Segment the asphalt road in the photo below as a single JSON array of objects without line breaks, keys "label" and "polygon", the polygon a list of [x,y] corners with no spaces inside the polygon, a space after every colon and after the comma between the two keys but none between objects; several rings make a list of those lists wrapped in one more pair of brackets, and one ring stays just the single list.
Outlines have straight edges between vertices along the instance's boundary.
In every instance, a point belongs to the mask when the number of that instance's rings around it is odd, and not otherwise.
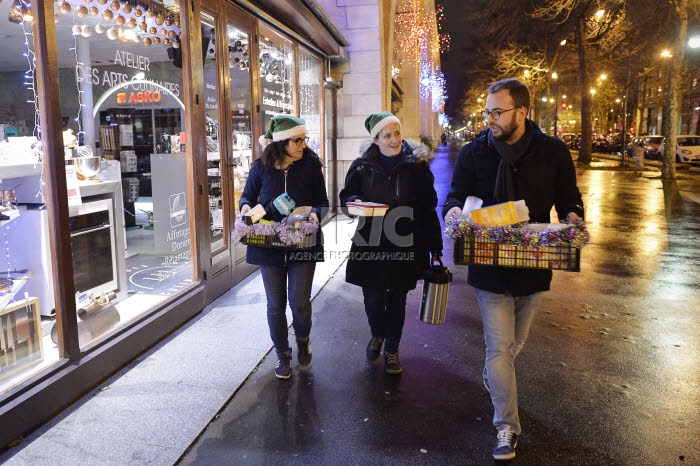
[{"label": "asphalt road", "polygon": [[[601,157],[589,167],[577,166],[592,242],[583,248],[581,273],[557,271],[527,343],[517,362],[522,434],[513,464],[534,465],[700,464],[700,444],[695,437],[700,427],[700,204],[691,201],[675,204],[664,193],[658,172],[651,169],[638,176]],[[455,276],[450,291],[446,324],[434,327],[418,320],[420,287],[409,294],[406,325],[400,351],[405,372],[400,376],[383,375],[382,363],[366,364],[363,352],[369,336],[359,288],[344,283],[344,265],[315,299],[311,338],[315,357],[310,371],[295,369],[291,381],[279,381],[273,376],[274,356],[267,356],[181,460],[181,464],[492,464],[491,452],[495,438],[490,400],[480,383],[484,353],[481,323],[473,292],[466,284],[467,267],[452,265],[450,240],[444,253]],[[445,198],[456,150],[441,146],[432,165],[441,202]],[[697,179],[689,176],[678,182],[687,193],[698,193]]]}]

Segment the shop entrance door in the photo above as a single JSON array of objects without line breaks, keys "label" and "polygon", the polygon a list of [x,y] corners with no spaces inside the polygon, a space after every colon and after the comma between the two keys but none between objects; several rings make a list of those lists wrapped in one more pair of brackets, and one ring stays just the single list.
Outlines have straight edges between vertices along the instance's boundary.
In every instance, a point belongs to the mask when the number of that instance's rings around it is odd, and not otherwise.
[{"label": "shop entrance door", "polygon": [[207,283],[207,301],[211,301],[256,269],[245,262],[246,247],[232,240],[231,235],[238,210],[238,200],[243,191],[253,159],[253,135],[255,123],[252,110],[253,97],[252,92],[251,60],[252,56],[251,39],[254,35],[255,23],[254,18],[226,2],[218,13],[206,11],[202,12],[202,45],[204,72],[206,129],[208,197],[209,201],[209,240],[211,251],[211,268]]}]

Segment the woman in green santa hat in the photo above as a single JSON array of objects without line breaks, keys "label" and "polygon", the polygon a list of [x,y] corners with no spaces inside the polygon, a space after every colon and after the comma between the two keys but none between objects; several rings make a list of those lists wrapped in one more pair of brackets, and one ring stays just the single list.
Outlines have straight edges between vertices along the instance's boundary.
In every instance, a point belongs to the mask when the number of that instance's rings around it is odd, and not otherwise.
[{"label": "woman in green santa hat", "polygon": [[363,201],[385,204],[390,207],[384,216],[361,217],[348,258],[345,281],[362,287],[365,309],[371,332],[371,337],[366,349],[366,359],[371,362],[378,359],[383,345],[385,358],[384,371],[390,374],[398,374],[403,371],[398,355],[405,315],[407,291],[415,288],[420,272],[433,260],[441,256],[443,247],[440,223],[436,213],[437,195],[433,186],[434,178],[427,162],[430,150],[422,143],[402,139],[400,119],[388,112],[381,112],[368,116],[364,124],[373,141],[361,148],[362,156],[353,162],[346,176],[345,185],[339,196],[343,208],[349,202]]},{"label": "woman in green santa hat", "polygon": [[[260,140],[264,147],[263,155],[253,163],[239,205],[242,216],[259,203],[265,210],[264,219],[280,222],[286,217],[293,206],[311,206],[310,219],[318,224],[326,213],[329,205],[319,156],[307,146],[308,139],[304,120],[285,114],[273,117],[267,132]],[[310,367],[312,356],[309,335],[312,321],[311,288],[316,262],[323,261],[324,257],[322,233],[319,227],[314,248],[302,252],[270,248],[248,245],[246,262],[259,266],[267,298],[267,315],[269,330],[278,358],[275,374],[279,379],[290,379],[292,372],[292,351],[288,339],[288,325],[285,312],[288,298],[292,314],[297,347],[297,360],[300,368],[304,369]]]}]

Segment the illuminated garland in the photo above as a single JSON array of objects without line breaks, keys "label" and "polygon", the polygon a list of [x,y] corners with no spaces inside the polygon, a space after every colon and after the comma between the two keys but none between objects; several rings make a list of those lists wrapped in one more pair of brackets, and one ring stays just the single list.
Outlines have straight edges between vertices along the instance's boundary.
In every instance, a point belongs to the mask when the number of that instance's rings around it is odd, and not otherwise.
[{"label": "illuminated garland", "polygon": [[[25,80],[24,84],[31,93],[31,100],[25,101],[34,105],[34,126],[33,135],[38,139],[33,148],[35,149],[38,163],[43,163],[43,151],[41,141],[41,137],[40,116],[35,77],[36,71],[36,57],[33,50],[33,36],[31,24],[29,20],[33,20],[32,16],[24,16],[21,25],[24,36],[24,43],[26,50],[23,54],[27,61],[28,69],[25,73]],[[39,189],[35,197],[41,200],[42,208],[45,203],[44,187],[45,185],[44,174],[44,170],[40,170]]]},{"label": "illuminated garland", "polygon": [[445,34],[441,32],[442,26],[445,19],[444,10],[442,6],[438,4],[435,16],[435,20],[439,31],[438,38],[440,46],[440,51],[445,52],[449,50],[451,43],[451,39],[449,34]]},{"label": "illuminated garland", "polygon": [[420,69],[419,89],[420,99],[426,100],[430,98],[431,92],[431,63],[426,59],[422,59]]},{"label": "illuminated garland", "polygon": [[446,82],[444,74],[441,72],[439,67],[436,67],[430,78],[430,85],[432,97],[432,111],[437,112],[441,111],[444,105],[446,98]]},{"label": "illuminated garland", "polygon": [[452,239],[457,239],[463,237],[469,237],[480,238],[500,244],[520,246],[559,246],[565,244],[569,244],[574,247],[580,248],[589,242],[589,235],[585,225],[581,220],[573,221],[564,228],[558,229],[546,228],[541,231],[529,228],[527,224],[498,227],[485,227],[467,219],[454,215],[447,220],[445,234]]},{"label": "illuminated garland", "polygon": [[417,0],[404,0],[397,10],[395,21],[396,52],[402,63],[420,63],[423,51],[426,47],[430,57],[449,49],[450,43],[450,36],[439,32],[440,24],[445,19],[442,7],[438,7],[439,10],[426,13],[422,7],[418,6]]}]

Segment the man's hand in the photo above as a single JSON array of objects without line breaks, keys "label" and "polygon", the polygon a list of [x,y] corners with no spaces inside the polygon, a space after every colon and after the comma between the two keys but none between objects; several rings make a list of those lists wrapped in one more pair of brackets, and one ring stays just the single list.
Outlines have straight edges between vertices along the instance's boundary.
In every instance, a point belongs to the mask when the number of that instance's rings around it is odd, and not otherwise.
[{"label": "man's hand", "polygon": [[566,221],[569,223],[581,222],[581,218],[574,212],[569,212],[566,217]]},{"label": "man's hand", "polygon": [[452,207],[447,213],[444,219],[446,223],[451,217],[455,215],[457,216],[461,216],[462,212],[461,208],[457,207]]}]

